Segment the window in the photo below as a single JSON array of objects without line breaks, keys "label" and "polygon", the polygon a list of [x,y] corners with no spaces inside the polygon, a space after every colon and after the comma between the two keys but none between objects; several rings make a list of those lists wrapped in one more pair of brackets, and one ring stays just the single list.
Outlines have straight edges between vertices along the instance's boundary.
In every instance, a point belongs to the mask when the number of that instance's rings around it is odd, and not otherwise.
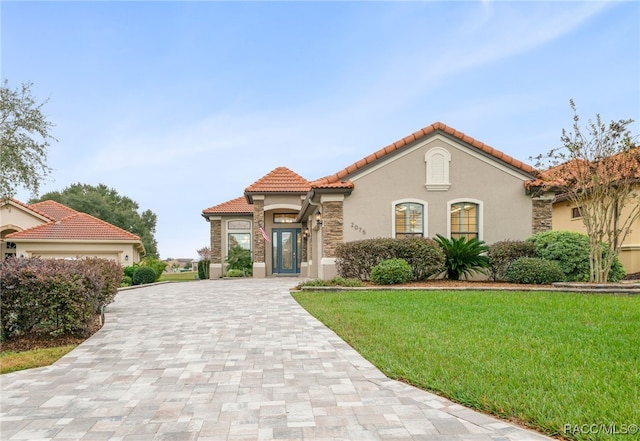
[{"label": "window", "polygon": [[423,237],[424,233],[424,205],[419,203],[407,202],[403,203],[399,203],[395,205],[395,238],[418,237]]},{"label": "window", "polygon": [[473,238],[480,239],[480,230],[479,226],[480,222],[479,209],[480,205],[472,202],[458,202],[450,204],[450,238],[457,238],[464,237],[468,240]]},{"label": "window", "polygon": [[228,235],[227,246],[230,249],[235,246],[240,246],[244,249],[251,250],[252,246],[251,221],[245,220],[229,220],[227,223],[227,231]]},{"label": "window", "polygon": [[229,249],[235,246],[240,246],[244,249],[251,250],[251,233],[228,233],[228,245]]},{"label": "window", "polygon": [[450,186],[449,177],[449,164],[451,160],[450,154],[446,149],[439,147],[431,148],[425,155],[426,169],[426,187],[428,191],[444,191],[448,190]]},{"label": "window", "polygon": [[295,222],[297,215],[296,213],[275,213],[273,216],[273,222],[276,223],[295,223]]},{"label": "window", "polygon": [[571,210],[571,218],[573,219],[577,219],[582,217],[581,210],[581,208],[579,207],[573,207]]}]

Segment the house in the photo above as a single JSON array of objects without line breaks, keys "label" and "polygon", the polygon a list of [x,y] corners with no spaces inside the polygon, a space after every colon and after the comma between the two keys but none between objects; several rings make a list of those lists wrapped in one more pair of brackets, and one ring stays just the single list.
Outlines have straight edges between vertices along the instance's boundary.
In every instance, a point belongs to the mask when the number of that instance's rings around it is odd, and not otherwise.
[{"label": "house", "polygon": [[2,250],[1,255],[3,259],[11,256],[53,258],[99,257],[115,260],[125,266],[138,262],[145,253],[140,237],[85,213],[78,212],[57,202],[49,200],[29,205],[13,199],[0,202],[0,234]]},{"label": "house", "polygon": [[525,239],[533,233],[551,228],[551,208],[553,194],[530,195],[523,184],[537,177],[532,167],[439,122],[424,128],[385,147],[331,175],[309,181],[286,167],[278,167],[245,188],[244,196],[204,209],[201,214],[210,224],[211,250],[211,279],[225,274],[224,260],[230,246],[239,245],[253,252],[253,277],[291,274],[306,277],[329,279],[336,275],[335,258],[336,245],[344,242],[381,237],[434,237],[437,233],[449,237],[475,237],[489,244],[506,239]]},{"label": "house", "polygon": [[541,173],[538,179],[528,182],[527,186],[531,189],[536,188],[554,194],[554,201],[552,207],[552,229],[562,231],[574,231],[586,234],[587,230],[583,221],[580,207],[573,202],[564,189],[567,180],[572,176],[582,176],[587,179],[594,175],[598,176],[622,173],[631,179],[632,191],[634,195],[621,211],[620,216],[622,220],[635,216],[635,220],[632,224],[628,236],[621,242],[619,258],[627,274],[640,273],[640,219],[637,215],[640,203],[640,147],[634,147],[625,154],[619,154],[607,157],[608,161],[595,161],[590,164],[584,161],[572,160],[554,167]]}]

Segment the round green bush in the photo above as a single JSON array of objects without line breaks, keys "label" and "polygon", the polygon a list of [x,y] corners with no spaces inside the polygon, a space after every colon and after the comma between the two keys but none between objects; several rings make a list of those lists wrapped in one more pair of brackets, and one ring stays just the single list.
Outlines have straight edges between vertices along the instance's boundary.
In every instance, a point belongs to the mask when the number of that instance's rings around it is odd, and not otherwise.
[{"label": "round green bush", "polygon": [[227,277],[242,277],[244,276],[244,272],[240,269],[229,269],[226,274]]},{"label": "round green bush", "polygon": [[132,281],[134,285],[140,285],[144,284],[153,283],[156,281],[156,273],[154,269],[150,267],[145,266],[141,266],[136,268],[133,274]]},{"label": "round green bush", "polygon": [[523,257],[515,260],[506,271],[505,278],[508,282],[524,284],[550,284],[554,282],[562,281],[564,276],[561,268],[558,263],[538,258]]},{"label": "round green bush", "polygon": [[123,276],[120,286],[124,287],[133,285],[133,281],[132,277],[128,276],[124,275],[126,276]]},{"label": "round green bush", "polygon": [[389,259],[380,262],[379,264],[374,267],[371,273],[371,279],[375,284],[386,285],[404,283],[413,279],[413,268],[403,259]]},{"label": "round green bush", "polygon": [[[589,281],[590,275],[589,252],[589,239],[587,235],[582,233],[567,231],[548,231],[535,234],[527,239],[536,245],[536,257],[557,262],[560,266],[564,274],[563,281],[574,282],[585,282]],[[611,268],[608,278],[608,282],[616,282],[622,279],[625,275],[625,271],[618,258],[616,257]],[[603,245],[603,255],[611,251],[608,246]]]}]

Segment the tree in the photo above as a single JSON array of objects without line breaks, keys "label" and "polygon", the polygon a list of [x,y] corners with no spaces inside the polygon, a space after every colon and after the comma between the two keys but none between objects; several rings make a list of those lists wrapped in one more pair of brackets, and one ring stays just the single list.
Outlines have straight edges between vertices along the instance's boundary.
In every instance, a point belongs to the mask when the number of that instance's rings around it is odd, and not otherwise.
[{"label": "tree", "polygon": [[[619,253],[623,242],[630,232],[633,224],[640,216],[640,148],[634,145],[634,139],[627,127],[634,121],[630,119],[603,123],[598,113],[595,121],[589,120],[584,130],[580,125],[580,121],[574,102],[570,99],[570,105],[574,113],[572,132],[563,129],[561,139],[562,147],[552,150],[545,156],[538,156],[539,164],[543,160],[548,160],[552,165],[559,164],[543,173],[543,178],[548,188],[554,188],[575,205],[580,212],[589,239],[590,259],[590,283],[605,283],[616,257]],[[603,244],[609,244],[613,252],[603,252]]]},{"label": "tree", "polygon": [[77,183],[70,186],[59,192],[50,192],[43,195],[39,198],[30,200],[31,203],[47,200],[54,200],[75,210],[86,213],[139,236],[145,248],[147,258],[158,258],[157,242],[154,236],[158,216],[150,210],[138,213],[139,205],[130,198],[119,195],[117,191],[102,184],[95,186]]},{"label": "tree", "polygon": [[41,183],[51,171],[47,164],[47,150],[50,145],[50,141],[58,141],[49,133],[53,126],[45,117],[42,108],[49,100],[38,103],[31,95],[31,83],[22,84],[17,90],[10,89],[6,79],[0,88],[0,200],[13,197],[17,191],[18,187],[22,186],[31,192],[33,196],[38,194]]}]

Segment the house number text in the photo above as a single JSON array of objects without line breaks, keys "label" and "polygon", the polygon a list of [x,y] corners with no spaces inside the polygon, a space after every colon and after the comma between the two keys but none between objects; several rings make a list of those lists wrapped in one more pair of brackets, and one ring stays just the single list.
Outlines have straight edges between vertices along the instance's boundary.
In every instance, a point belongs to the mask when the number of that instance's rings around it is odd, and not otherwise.
[{"label": "house number text", "polygon": [[366,233],[365,229],[358,225],[352,222],[351,223],[351,228],[361,233],[363,234],[361,235],[366,235]]}]

